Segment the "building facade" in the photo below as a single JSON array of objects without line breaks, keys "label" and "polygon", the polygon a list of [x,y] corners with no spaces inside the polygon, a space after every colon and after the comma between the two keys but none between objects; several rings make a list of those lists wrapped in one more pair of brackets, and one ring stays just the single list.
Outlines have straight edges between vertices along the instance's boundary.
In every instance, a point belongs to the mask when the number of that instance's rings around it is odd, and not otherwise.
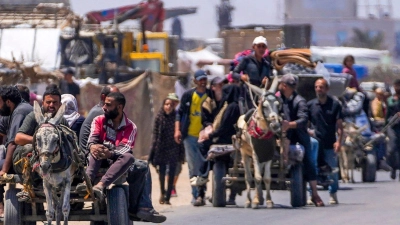
[{"label": "building facade", "polygon": [[[400,20],[392,19],[390,15],[390,0],[384,7],[380,7],[381,11],[376,15],[371,14],[363,18],[359,16],[360,5],[360,1],[354,0],[285,0],[285,24],[311,24],[312,28],[312,32],[311,39],[312,45],[319,46],[351,46],[355,35],[354,27],[366,33],[372,38],[381,33],[383,34],[383,40],[381,46],[381,50],[389,50],[394,58],[400,59]],[[372,7],[377,8],[377,4]],[[363,7],[369,7],[364,4]]]}]

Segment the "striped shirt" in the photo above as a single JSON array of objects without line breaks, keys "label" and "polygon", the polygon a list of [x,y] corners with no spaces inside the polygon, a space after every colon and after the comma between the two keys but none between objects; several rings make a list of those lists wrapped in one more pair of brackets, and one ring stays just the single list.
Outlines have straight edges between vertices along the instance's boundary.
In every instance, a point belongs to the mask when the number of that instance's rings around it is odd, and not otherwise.
[{"label": "striped shirt", "polygon": [[91,144],[103,144],[111,150],[113,150],[115,154],[120,155],[128,152],[132,153],[132,149],[135,143],[137,133],[137,129],[136,125],[123,114],[122,122],[117,129],[114,130],[112,120],[107,120],[104,115],[102,115],[95,117],[91,125],[90,134],[88,140],[88,150]]}]

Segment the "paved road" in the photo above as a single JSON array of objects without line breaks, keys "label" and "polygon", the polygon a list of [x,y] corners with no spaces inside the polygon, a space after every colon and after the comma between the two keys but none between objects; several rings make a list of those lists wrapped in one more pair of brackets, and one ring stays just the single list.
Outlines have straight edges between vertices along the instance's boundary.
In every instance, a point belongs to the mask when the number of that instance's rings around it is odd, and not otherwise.
[{"label": "paved road", "polygon": [[[340,188],[338,195],[340,204],[336,206],[329,206],[322,208],[318,208],[311,206],[295,209],[290,207],[289,191],[273,191],[272,196],[275,205],[273,209],[260,208],[256,210],[243,208],[245,198],[240,196],[237,200],[238,207],[214,208],[209,204],[203,207],[197,208],[190,206],[184,206],[172,207],[162,212],[168,216],[168,220],[163,224],[177,225],[214,224],[222,225],[243,224],[249,225],[256,224],[283,224],[288,225],[293,224],[297,225],[322,224],[364,224],[400,224],[400,182],[390,180],[387,172],[379,172],[377,182],[373,183],[340,184]],[[320,194],[324,201],[328,202],[329,196],[328,192],[321,190]],[[357,180],[360,180],[360,174],[357,172]]]},{"label": "paved road", "polygon": [[[294,209],[290,207],[290,197],[288,191],[272,191],[272,197],[275,204],[273,209],[260,208],[256,210],[243,208],[245,200],[243,196],[238,196],[237,201],[238,207],[213,208],[210,203],[203,207],[193,207],[190,203],[191,198],[189,182],[187,175],[187,165],[184,165],[183,170],[178,182],[178,197],[171,199],[172,206],[160,205],[158,201],[159,194],[158,177],[152,167],[153,185],[153,203],[156,210],[168,217],[167,221],[162,224],[169,225],[202,225],[206,224],[227,225],[233,225],[238,224],[242,225],[263,224],[307,225],[312,224],[336,225],[357,224],[367,225],[370,224],[400,224],[400,182],[390,180],[388,172],[378,172],[377,182],[371,183],[341,184],[338,194],[340,205],[336,206],[328,206],[324,208],[318,208],[311,206]],[[327,191],[320,190],[320,194],[326,204],[329,199],[329,195]],[[89,225],[89,222],[72,222],[71,220],[70,225]],[[150,225],[151,223],[136,222],[135,225]],[[360,181],[360,173],[356,172],[356,181]],[[208,196],[212,187],[209,187]],[[36,223],[42,225],[42,222]]]}]

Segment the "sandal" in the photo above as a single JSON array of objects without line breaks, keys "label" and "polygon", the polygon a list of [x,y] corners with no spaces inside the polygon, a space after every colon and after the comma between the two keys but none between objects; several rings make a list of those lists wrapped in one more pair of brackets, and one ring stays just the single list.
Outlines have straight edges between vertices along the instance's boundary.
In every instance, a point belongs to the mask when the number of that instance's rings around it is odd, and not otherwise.
[{"label": "sandal", "polygon": [[99,201],[103,201],[105,196],[103,192],[103,189],[97,186],[94,186],[93,189],[94,197],[99,199]]},{"label": "sandal", "polygon": [[315,196],[317,197],[312,197],[311,200],[313,202],[316,207],[323,207],[325,206],[323,202],[319,196]]},{"label": "sandal", "polygon": [[20,191],[22,192],[18,192],[16,195],[18,199],[19,202],[25,202],[30,200],[31,198],[28,192],[24,191]]},{"label": "sandal", "polygon": [[163,195],[161,195],[159,201],[160,204],[164,204],[165,203],[165,199]]}]

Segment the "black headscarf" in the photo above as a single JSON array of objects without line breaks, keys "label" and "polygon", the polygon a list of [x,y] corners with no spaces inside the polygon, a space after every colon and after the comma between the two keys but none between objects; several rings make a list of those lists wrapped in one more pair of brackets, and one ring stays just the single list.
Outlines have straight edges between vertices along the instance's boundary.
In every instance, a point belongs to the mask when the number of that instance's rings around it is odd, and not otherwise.
[{"label": "black headscarf", "polygon": [[238,103],[240,95],[241,90],[239,86],[232,84],[230,85],[226,85],[223,87],[222,94],[222,99],[221,103],[224,104],[224,102],[227,102],[228,104],[233,103],[233,102]]}]

